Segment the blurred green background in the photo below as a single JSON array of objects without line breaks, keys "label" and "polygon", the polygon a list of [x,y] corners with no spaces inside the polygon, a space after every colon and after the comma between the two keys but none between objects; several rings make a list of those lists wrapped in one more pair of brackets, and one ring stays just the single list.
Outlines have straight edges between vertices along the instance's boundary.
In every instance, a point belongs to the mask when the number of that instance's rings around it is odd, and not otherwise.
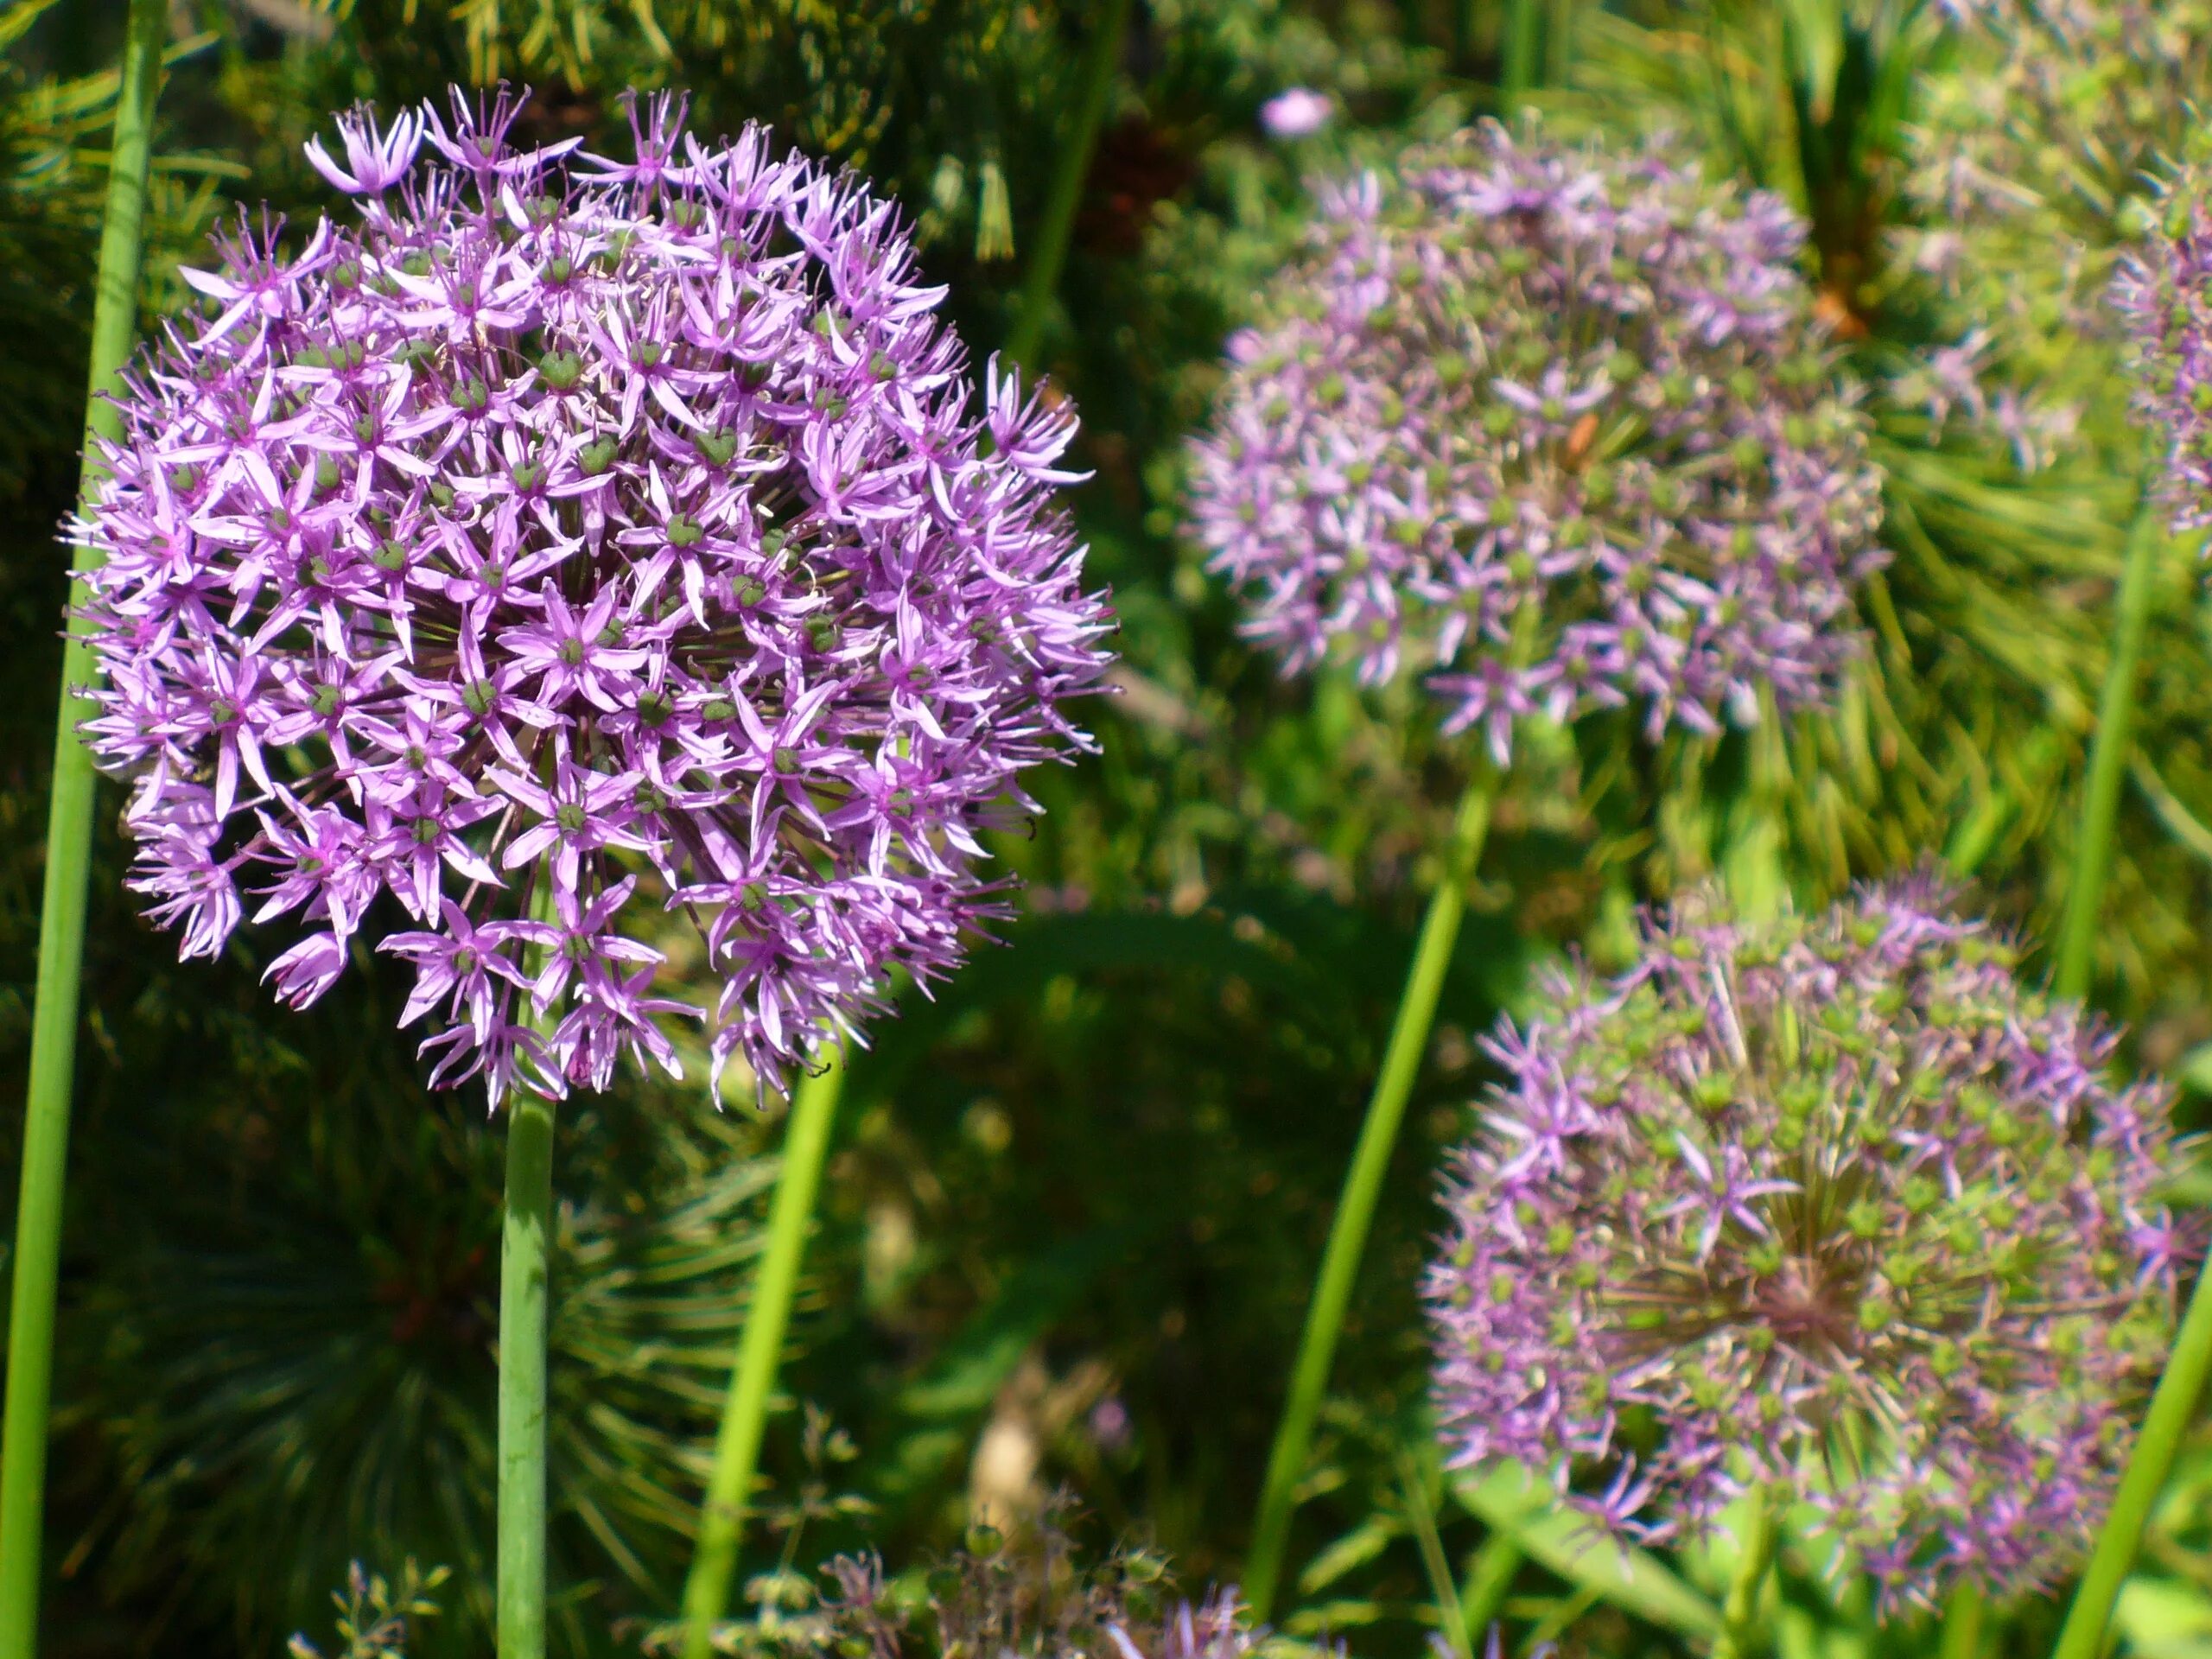
[{"label": "blurred green background", "polygon": [[[1282,682],[1179,533],[1181,442],[1204,420],[1223,341],[1294,244],[1310,176],[1526,102],[1553,126],[1604,137],[1670,130],[1735,175],[1783,193],[1814,225],[1806,274],[1850,345],[1891,476],[1887,575],[1866,592],[1872,648],[1834,715],[1719,744],[1663,743],[1596,721],[1519,767],[1501,808],[1363,1278],[1294,1544],[1283,1624],[1359,1653],[1414,1655],[1453,1620],[1608,1656],[1689,1652],[1675,1604],[1520,1536],[1510,1503],[1478,1516],[1433,1467],[1414,1287],[1442,1149],[1464,1137],[1485,1075],[1477,1044],[1553,951],[1617,954],[1630,909],[1710,872],[1740,814],[1778,790],[1801,902],[1943,855],[1978,906],[2033,940],[2055,933],[2144,451],[2096,297],[2147,188],[2140,169],[2179,142],[2212,27],[2186,3],[2053,87],[2026,48],[1910,0],[175,0],[143,298],[149,327],[179,291],[174,271],[220,213],[259,204],[311,217],[327,197],[299,144],[356,98],[389,108],[505,76],[537,89],[529,121],[619,149],[625,87],[680,87],[696,125],[751,120],[896,189],[979,360],[1009,337],[1088,62],[1112,73],[1103,126],[1074,197],[1072,245],[1036,327],[1033,368],[1078,401],[1091,478],[1072,493],[1096,574],[1116,590],[1119,694],[1089,710],[1103,753],[1036,781],[1048,810],[998,849],[1027,884],[1002,948],[987,950],[934,1001],[903,998],[853,1070],[748,1548],[762,1595],[779,1566],[880,1547],[895,1564],[1067,1487],[1086,1538],[1136,1535],[1173,1554],[1192,1589],[1235,1578],[1306,1294],[1462,764],[1412,701]],[[62,1302],[47,1650],[55,1656],[276,1653],[288,1632],[327,1630],[327,1593],[354,1557],[393,1570],[409,1556],[455,1568],[419,1656],[486,1651],[499,1138],[478,1099],[423,1090],[388,976],[302,1016],[263,994],[250,934],[215,967],[178,968],[121,894],[112,796],[99,841]],[[557,1640],[569,1653],[631,1652],[673,1610],[779,1127],[747,1109],[716,1114],[698,1090],[630,1085],[564,1116],[555,1344]],[[66,551],[119,7],[91,0],[10,0],[0,15],[0,1103],[21,1099]],[[2162,547],[2116,855],[2099,929],[2094,1000],[2131,1026],[2128,1063],[2212,1083],[2212,625],[2192,549]],[[2134,1652],[2212,1655],[2212,1455],[2201,1445],[2122,1606]],[[1785,1652],[1811,1656],[1933,1652],[1927,1625],[1868,1623],[1793,1553]],[[1981,346],[1985,410],[1932,415],[1928,388],[1963,340]],[[1293,86],[1326,92],[1338,115],[1313,137],[1272,142],[1258,111]],[[2053,1622],[2035,1604],[2006,1613],[1991,1651],[2032,1651]]]}]

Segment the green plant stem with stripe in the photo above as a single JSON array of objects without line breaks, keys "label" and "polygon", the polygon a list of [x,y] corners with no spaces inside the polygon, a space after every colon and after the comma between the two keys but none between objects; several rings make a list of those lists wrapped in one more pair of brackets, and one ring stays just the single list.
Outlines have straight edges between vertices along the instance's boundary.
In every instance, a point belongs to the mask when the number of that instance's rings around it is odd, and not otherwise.
[{"label": "green plant stem with stripe", "polygon": [[1370,1100],[1325,1250],[1268,1467],[1242,1589],[1255,1621],[1270,1617],[1280,1581],[1293,1512],[1342,1326],[1403,1115],[1426,1052],[1439,1001],[1463,917],[1466,893],[1487,836],[1500,775],[1484,756],[1465,791],[1415,949],[1412,967],[1393,1022],[1380,1075]]},{"label": "green plant stem with stripe", "polygon": [[[548,1604],[550,1268],[554,1202],[552,1175],[556,1119],[555,1102],[524,1087],[512,1086],[506,1100],[507,1132],[502,1226],[497,1410],[496,1627],[499,1659],[543,1659],[547,1642]],[[538,868],[530,911],[532,921],[545,925],[556,919],[551,869]],[[553,1021],[550,1014],[531,1021],[542,1037]],[[528,966],[533,979],[543,965],[542,951]]]},{"label": "green plant stem with stripe", "polygon": [[763,1433],[844,1077],[844,1064],[839,1058],[803,1080],[794,1093],[766,1238],[718,1433],[694,1558],[683,1593],[683,1659],[706,1659],[713,1651],[713,1626],[726,1614]]},{"label": "green plant stem with stripe", "polygon": [[[94,710],[73,689],[90,683],[98,671],[92,653],[73,633],[64,648],[53,772],[10,1319],[3,1427],[0,1425],[0,1655],[28,1659],[35,1652],[42,1558],[43,1501],[62,1214],[82,969],[94,799],[94,768],[77,728]],[[102,475],[96,443],[121,436],[120,416],[105,399],[133,345],[141,270],[152,121],[160,85],[168,8],[163,0],[130,0],[116,108],[105,209],[98,263],[79,502],[88,505]],[[84,578],[98,556],[80,547],[70,583],[72,612],[85,601]]]},{"label": "green plant stem with stripe", "polygon": [[2141,652],[2147,630],[2159,556],[2169,543],[2160,510],[2146,496],[2131,531],[2118,592],[2112,656],[2101,693],[2085,783],[2075,856],[2054,963],[2052,989],[2059,996],[2079,1001],[2088,995],[2093,973],[2099,919],[2112,862],[2119,802],[2131,752]]}]

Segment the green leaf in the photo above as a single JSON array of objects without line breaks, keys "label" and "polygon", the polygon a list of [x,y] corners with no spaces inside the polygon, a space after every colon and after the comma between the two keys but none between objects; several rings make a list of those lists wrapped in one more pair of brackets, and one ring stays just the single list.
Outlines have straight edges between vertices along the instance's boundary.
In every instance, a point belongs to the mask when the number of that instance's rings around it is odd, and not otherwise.
[{"label": "green leaf", "polygon": [[1402,1535],[1404,1529],[1395,1515],[1378,1511],[1320,1551],[1299,1576],[1300,1591],[1309,1595],[1318,1592],[1378,1556]]},{"label": "green leaf", "polygon": [[1497,1531],[1512,1538],[1531,1559],[1618,1608],[1649,1622],[1694,1637],[1708,1638],[1719,1630],[1719,1610],[1648,1552],[1621,1548],[1598,1533],[1585,1519],[1554,1506],[1547,1488],[1519,1465],[1506,1464],[1483,1477],[1464,1476],[1454,1484],[1455,1495],[1467,1510]]},{"label": "green leaf", "polygon": [[2212,1659],[2212,1602],[2199,1590],[2166,1580],[2138,1575],[2130,1579],[2121,1590],[2114,1613],[2114,1624],[2123,1636],[2127,1650],[2138,1659]]}]

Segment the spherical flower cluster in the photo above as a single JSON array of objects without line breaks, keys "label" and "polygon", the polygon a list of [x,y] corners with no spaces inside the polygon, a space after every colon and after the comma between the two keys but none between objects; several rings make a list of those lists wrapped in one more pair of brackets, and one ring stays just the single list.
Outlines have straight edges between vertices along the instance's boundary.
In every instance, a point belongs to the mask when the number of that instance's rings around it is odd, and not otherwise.
[{"label": "spherical flower cluster", "polygon": [[2113,283],[2112,298],[2129,334],[2133,401],[2138,418],[2151,435],[2161,461],[2154,485],[2177,532],[2212,526],[2212,175],[2202,156],[2169,179],[2152,226],[2123,261]]},{"label": "spherical flower cluster", "polygon": [[1696,1533],[1744,1491],[1813,1505],[1891,1603],[1927,1600],[1963,1579],[2004,1596],[2057,1581],[2099,1521],[2131,1443],[2133,1414],[2159,1370],[2181,1272],[2196,1255],[2155,1196],[2171,1156],[2167,1095],[2151,1084],[2113,1090],[2101,1075],[2112,1043],[2080,1010],[2021,987],[2011,948],[1952,913],[1947,893],[1916,883],[1867,891],[1817,917],[1741,925],[1707,895],[1649,923],[1641,964],[1609,983],[1580,970],[1554,976],[1542,1017],[1492,1041],[1506,1078],[1448,1187],[1449,1232],[1425,1287],[1436,1333],[1441,1431],[1458,1465],[1510,1458],[1552,1472],[1573,1504],[1624,1540]]},{"label": "spherical flower cluster", "polygon": [[1572,150],[1513,136],[1494,124],[1324,192],[1310,245],[1272,292],[1266,321],[1234,339],[1214,432],[1195,447],[1194,532],[1218,569],[1254,591],[1249,631],[1300,671],[1342,641],[1370,683],[1428,666],[1453,731],[1481,722],[1503,761],[1516,718],[1537,709],[1565,720],[1597,707],[1640,703],[1655,734],[1671,722],[1711,731],[1724,713],[1749,723],[1767,686],[1783,710],[1818,702],[1854,645],[1851,589],[1873,565],[1879,486],[1852,395],[1839,387],[1809,290],[1795,269],[1803,227],[1777,197],[1710,183],[1661,154]]},{"label": "spherical flower cluster", "polygon": [[358,229],[321,221],[289,252],[270,226],[228,238],[219,271],[188,274],[207,315],[170,331],[131,377],[109,477],[79,533],[103,557],[84,621],[106,677],[87,735],[103,765],[132,776],[133,886],[192,957],[218,953],[247,912],[305,930],[269,970],[286,1001],[312,1002],[341,975],[384,895],[413,924],[380,941],[416,972],[404,1020],[430,1019],[435,1081],[605,1087],[621,1049],[677,1067],[660,1016],[709,1014],[661,994],[663,908],[696,932],[684,967],[719,983],[710,1046],[716,1082],[734,1056],[775,1088],[875,1000],[893,967],[925,979],[947,969],[991,905],[977,830],[1029,806],[1019,769],[1083,743],[1057,706],[1100,677],[1106,614],[1054,499],[1073,414],[990,372],[983,409],[971,408],[965,358],[889,204],[747,131],[734,144],[702,145],[666,99],[633,114],[633,162],[508,143],[518,103],[504,94],[376,127],[365,113],[343,120],[345,164],[310,145],[316,166],[364,201]]}]

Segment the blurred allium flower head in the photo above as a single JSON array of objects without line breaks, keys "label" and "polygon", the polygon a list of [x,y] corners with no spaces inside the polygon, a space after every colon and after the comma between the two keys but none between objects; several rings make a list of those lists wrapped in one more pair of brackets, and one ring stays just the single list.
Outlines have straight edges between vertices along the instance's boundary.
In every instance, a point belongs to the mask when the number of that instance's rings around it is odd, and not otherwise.
[{"label": "blurred allium flower head", "polygon": [[2110,223],[2142,171],[2194,123],[2192,110],[2212,72],[2212,3],[2206,0],[1939,0],[1938,13],[1980,54],[1966,59],[1959,73],[1929,78],[1914,191],[1952,216],[2049,204],[2079,223]]},{"label": "blurred allium flower head", "polygon": [[1448,1187],[1449,1230],[1425,1287],[1437,1338],[1437,1397],[1450,1455],[1459,1465],[1510,1458],[1552,1472],[1573,1504],[1623,1540],[1696,1533],[1747,1488],[1812,1506],[1895,1605],[1968,1579],[2002,1596],[2057,1581],[2099,1522],[2132,1440],[2133,1413],[2158,1373],[2180,1275],[2197,1255],[2156,1196],[2171,1155],[2168,1095],[2152,1084],[2114,1090],[2102,1075],[2113,1040],[2079,1010],[2023,987],[2012,948],[1953,912],[1947,893],[1920,882],[1868,890],[1819,916],[1746,925],[1703,894],[1647,923],[1642,963],[1611,982],[1579,969],[1554,976],[1541,1016],[1492,1040],[1506,1077]]},{"label": "blurred allium flower head", "polygon": [[1651,730],[1755,720],[1764,687],[1783,711],[1821,702],[1854,645],[1853,585],[1874,567],[1879,485],[1852,393],[1840,386],[1810,290],[1795,270],[1803,228],[1778,198],[1711,183],[1663,153],[1568,149],[1491,124],[1324,191],[1309,245],[1266,301],[1264,321],[1234,338],[1213,433],[1195,446],[1193,530],[1213,564],[1251,592],[1249,632],[1301,671],[1339,645],[1371,683],[1409,668],[1427,673],[1453,731],[1481,722],[1502,761],[1515,718],[1538,709],[1563,720],[1605,705],[1640,707]]},{"label": "blurred allium flower head", "polygon": [[[891,205],[747,131],[734,143],[702,144],[665,98],[632,111],[637,155],[627,162],[508,142],[519,101],[505,93],[377,126],[365,111],[341,119],[343,162],[311,144],[310,160],[362,202],[358,228],[321,220],[292,251],[267,223],[219,242],[220,269],[188,274],[207,315],[172,328],[131,377],[110,478],[80,535],[103,556],[86,620],[107,678],[86,733],[104,766],[132,777],[133,887],[192,956],[213,956],[245,917],[305,929],[269,969],[286,1001],[312,1002],[338,979],[385,896],[413,925],[379,943],[416,970],[406,1022],[429,1018],[435,1081],[605,1087],[621,1048],[677,1069],[659,1016],[706,1015],[715,1077],[734,1057],[773,1087],[872,1006],[893,967],[925,979],[948,969],[991,906],[977,830],[1032,805],[1015,782],[1021,767],[1084,744],[1058,705],[1099,678],[1107,615],[1055,500],[1073,412],[989,371],[982,406]],[[689,972],[719,987],[710,1010],[657,994],[670,921],[695,930]]]},{"label": "blurred allium flower head", "polygon": [[2098,390],[2066,372],[2083,338],[2115,342],[2120,331],[2106,300],[2118,257],[2137,227],[2160,156],[2200,124],[2194,108],[2212,75],[2212,0],[1942,0],[1937,10],[1962,48],[1955,70],[1920,78],[1904,191],[1916,211],[1890,227],[1898,262],[1932,275],[1948,299],[1966,301],[1980,327],[1993,333],[1973,371],[1989,385],[1990,409],[1963,405],[1970,420],[2012,442],[2027,467],[2075,446],[2071,407]]},{"label": "blurred allium flower head", "polygon": [[2190,110],[2212,70],[2212,0],[1941,0],[1934,10],[1909,16],[1885,49],[1902,61],[1940,53],[1955,63],[1916,78],[1911,118],[1902,132],[1901,200],[1882,218],[1884,282],[1923,279],[1929,289],[1891,306],[1931,321],[1951,341],[1909,356],[1890,388],[1897,404],[1924,410],[1929,442],[1940,441],[1954,412],[1970,433],[2008,446],[2023,474],[2088,454],[2111,377],[2100,346],[2120,345],[2122,332],[2107,298],[2120,251],[2139,216],[2158,153],[2196,124]]},{"label": "blurred allium flower head", "polygon": [[2167,177],[2144,234],[2121,263],[2112,285],[2113,303],[2126,324],[2129,338],[2134,408],[2161,458],[2156,486],[2177,532],[2212,526],[2212,144],[2200,137],[2192,141],[2190,157]]}]

